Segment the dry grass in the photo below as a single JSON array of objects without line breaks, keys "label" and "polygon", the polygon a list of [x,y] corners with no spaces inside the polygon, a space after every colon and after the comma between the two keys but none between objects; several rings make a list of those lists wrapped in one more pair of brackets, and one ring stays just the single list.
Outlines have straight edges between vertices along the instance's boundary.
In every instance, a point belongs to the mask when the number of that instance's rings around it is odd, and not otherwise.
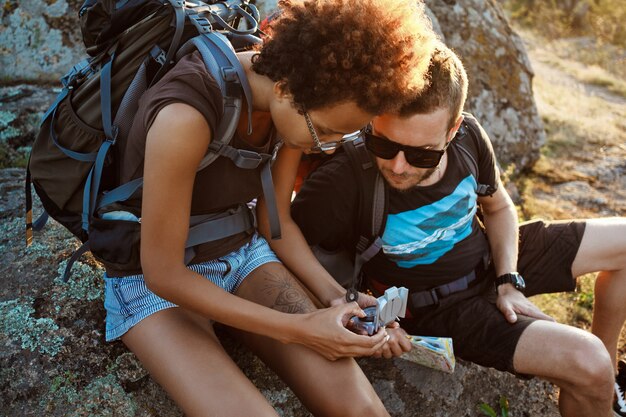
[{"label": "dry grass", "polygon": [[[540,30],[555,45],[554,52],[560,59],[571,59],[588,66],[598,66],[624,81],[626,80],[626,53],[626,30],[623,22],[626,18],[626,9],[622,0],[578,0],[574,1],[568,0],[537,1],[533,0],[499,0],[509,17],[517,26]],[[623,91],[619,87],[617,91]]]},{"label": "dry grass", "polygon": [[[549,63],[555,66],[565,73],[579,81],[588,85],[600,87],[623,98],[626,98],[626,74],[620,75],[612,73],[603,68],[597,64],[597,58],[588,57],[589,61],[593,63],[588,65],[572,58],[570,54],[565,57],[556,54],[551,57],[544,57],[544,62]],[[559,49],[558,45],[563,43],[563,39],[559,41],[551,41],[549,47],[555,51]],[[620,68],[622,68],[626,62],[621,62]]]},{"label": "dry grass", "polygon": [[[617,81],[617,84],[623,84],[626,79],[626,57],[622,48],[614,45],[599,42],[588,37],[579,37],[577,38],[570,38],[552,39],[548,41],[552,50],[558,58],[578,63],[586,67],[591,71],[601,74],[602,78],[609,77]],[[611,81],[610,84],[614,83],[616,81]]]},{"label": "dry grass", "polygon": [[612,75],[605,70],[596,65],[592,65],[582,72],[576,67],[573,72],[577,78],[583,82],[605,88],[611,92],[626,98],[626,83]]},{"label": "dry grass", "polygon": [[[564,52],[573,49],[576,44],[562,40],[551,42],[527,30],[519,30],[526,44],[535,71],[534,88],[535,100],[547,134],[547,142],[541,152],[541,156],[530,174],[516,181],[522,200],[520,207],[521,218],[528,219],[540,217],[546,219],[589,218],[606,215],[600,208],[610,208],[611,196],[623,191],[601,182],[593,173],[593,167],[609,155],[623,161],[626,157],[626,84],[623,79],[597,66],[590,67],[574,60]],[[532,301],[558,321],[587,329],[591,327],[593,299],[594,273],[579,278],[577,292],[534,296]],[[606,204],[584,204],[569,195],[558,186],[571,186],[579,192],[593,194],[597,200]],[[621,356],[626,356],[626,327],[622,332],[619,351]],[[626,215],[626,210],[615,210],[614,215]],[[594,51],[586,51],[589,60]]]},{"label": "dry grass", "polygon": [[539,52],[530,54],[536,72],[543,75],[534,77],[534,86],[535,98],[539,112],[545,124],[546,131],[549,136],[549,146],[554,146],[560,143],[584,150],[585,146],[614,145],[626,143],[626,98],[616,97],[605,89],[597,86],[590,86],[580,74],[585,74],[585,71],[573,65],[564,65],[561,60],[561,67],[567,67],[570,72],[554,69],[553,57],[546,57],[544,53]]}]

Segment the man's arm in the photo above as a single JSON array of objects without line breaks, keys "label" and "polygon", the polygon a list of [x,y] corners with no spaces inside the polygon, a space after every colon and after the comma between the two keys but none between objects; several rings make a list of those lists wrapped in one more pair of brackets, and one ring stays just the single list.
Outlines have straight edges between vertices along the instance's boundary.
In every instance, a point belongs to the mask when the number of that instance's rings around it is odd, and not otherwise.
[{"label": "man's arm", "polygon": [[518,218],[515,206],[510,198],[503,185],[498,181],[496,192],[490,196],[478,197],[478,203],[482,210],[486,232],[488,237],[492,258],[497,276],[507,273],[517,271],[518,249]]},{"label": "man's arm", "polygon": [[[492,196],[478,197],[478,203],[482,209],[485,227],[492,255],[496,276],[517,271],[519,226],[516,208],[501,182],[498,180],[497,190]],[[506,283],[498,286],[497,306],[509,322],[513,323],[517,321],[517,313],[541,319],[553,320],[542,312],[511,284]]]}]

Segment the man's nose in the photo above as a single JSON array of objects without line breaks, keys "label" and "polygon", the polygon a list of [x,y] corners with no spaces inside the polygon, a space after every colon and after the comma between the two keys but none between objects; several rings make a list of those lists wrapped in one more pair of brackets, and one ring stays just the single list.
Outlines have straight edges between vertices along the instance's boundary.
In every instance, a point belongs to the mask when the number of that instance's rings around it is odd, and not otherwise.
[{"label": "man's nose", "polygon": [[397,155],[391,160],[391,168],[394,173],[399,174],[403,174],[406,170],[409,165],[405,158],[404,152],[403,151],[399,151]]}]

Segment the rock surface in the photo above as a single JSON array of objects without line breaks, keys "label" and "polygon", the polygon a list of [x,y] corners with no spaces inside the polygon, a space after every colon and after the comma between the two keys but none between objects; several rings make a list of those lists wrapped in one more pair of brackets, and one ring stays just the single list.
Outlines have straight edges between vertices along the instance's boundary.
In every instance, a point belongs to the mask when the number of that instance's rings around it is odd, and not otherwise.
[{"label": "rock surface", "polygon": [[[71,280],[66,284],[59,279],[67,260],[79,243],[56,222],[49,223],[43,231],[36,234],[34,244],[26,248],[24,242],[23,192],[24,170],[15,168],[0,170],[0,276],[6,277],[0,281],[0,388],[0,415],[9,417],[42,416],[182,416],[181,412],[120,342],[104,343],[104,319],[102,269],[92,258],[86,256],[75,267]],[[495,407],[500,394],[510,400],[512,416],[557,416],[552,385],[538,380],[522,381],[510,375],[461,362],[453,374],[438,372],[400,359],[388,360],[360,359],[360,363],[392,416],[416,416],[431,417],[479,415],[477,405],[485,401]],[[221,331],[222,339],[228,352],[282,416],[310,416],[298,400],[277,376],[245,348]]]},{"label": "rock surface", "polygon": [[42,82],[55,82],[77,62],[83,58],[84,52],[78,24],[78,10],[84,1],[78,0],[53,0],[49,1],[31,0],[1,0],[0,51],[0,80],[10,81],[15,79]]}]

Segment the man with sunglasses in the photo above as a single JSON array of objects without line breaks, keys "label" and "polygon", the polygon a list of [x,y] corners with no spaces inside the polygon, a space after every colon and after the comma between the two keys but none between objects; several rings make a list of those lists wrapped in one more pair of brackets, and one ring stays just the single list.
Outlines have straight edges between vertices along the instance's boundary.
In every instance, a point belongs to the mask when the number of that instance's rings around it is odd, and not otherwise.
[{"label": "man with sunglasses", "polygon": [[[560,387],[560,410],[563,416],[610,416],[612,402],[614,416],[624,416],[624,387],[615,382],[617,345],[626,314],[626,219],[620,218],[550,222],[534,221],[518,225],[516,209],[500,181],[496,158],[488,137],[474,118],[462,112],[467,92],[467,78],[461,62],[452,51],[442,45],[431,58],[431,87],[398,114],[377,116],[363,135],[365,144],[387,185],[386,224],[382,235],[383,247],[363,268],[363,286],[378,296],[388,286],[404,286],[410,289],[408,318],[402,320],[401,327],[386,329],[391,338],[378,355],[389,359],[411,349],[406,334],[453,337],[455,354],[463,359],[519,375],[534,375],[550,380]],[[292,214],[309,243],[330,250],[354,247],[359,205],[358,181],[346,155],[339,153],[314,171],[305,182],[292,207]],[[577,276],[599,271],[596,283],[592,334],[574,327],[557,323],[525,298],[534,294],[575,290]],[[626,366],[620,365],[620,372],[626,372]]]}]

